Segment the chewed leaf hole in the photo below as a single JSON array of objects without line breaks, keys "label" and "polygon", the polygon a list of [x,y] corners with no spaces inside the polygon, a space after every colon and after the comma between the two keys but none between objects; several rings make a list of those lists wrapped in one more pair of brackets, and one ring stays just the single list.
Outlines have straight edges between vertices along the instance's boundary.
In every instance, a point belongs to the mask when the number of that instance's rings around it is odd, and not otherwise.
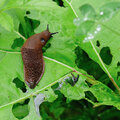
[{"label": "chewed leaf hole", "polygon": [[28,108],[29,99],[27,99],[23,102],[25,103],[20,104],[22,103],[17,103],[13,105],[12,110],[13,115],[17,118],[19,119],[23,119],[25,117],[29,114],[29,106]]},{"label": "chewed leaf hole", "polygon": [[100,52],[100,55],[102,59],[105,64],[110,65],[112,61],[112,57],[114,57],[112,55],[109,47],[103,47]]},{"label": "chewed leaf hole", "polygon": [[45,89],[45,91],[48,91],[48,89]]},{"label": "chewed leaf hole", "polygon": [[25,93],[27,90],[24,82],[22,82],[19,78],[15,78],[13,81],[13,82],[16,86],[16,87],[21,89],[21,91]]},{"label": "chewed leaf hole", "polygon": [[15,39],[11,47],[13,49],[18,48],[16,47],[20,47],[24,44],[24,40],[22,38],[19,38]]},{"label": "chewed leaf hole", "polygon": [[106,76],[104,71],[101,69],[100,65],[96,63],[96,62],[92,60],[86,52],[87,51],[85,51],[78,46],[78,47],[75,48],[75,52],[76,56],[75,64],[76,64],[78,68],[85,70],[88,74],[93,75],[94,78],[98,80],[99,78],[100,80],[101,76],[105,75]]},{"label": "chewed leaf hole", "polygon": [[[22,23],[19,24],[19,33],[25,37],[25,38],[29,38],[31,36],[35,34],[34,31],[40,24],[40,21],[32,19],[27,16],[25,16],[24,19],[25,24],[24,27]],[[28,12],[27,12],[28,14],[30,13]],[[25,28],[25,26],[26,26],[26,27]]]},{"label": "chewed leaf hole", "polygon": [[52,0],[55,1],[59,6],[64,7],[65,7],[62,0]]},{"label": "chewed leaf hole", "polygon": [[117,64],[118,68],[120,66],[120,62],[118,62]]},{"label": "chewed leaf hole", "polygon": [[47,49],[51,47],[51,43],[47,43],[42,49],[43,54],[45,52],[46,52]]},{"label": "chewed leaf hole", "polygon": [[96,44],[97,45],[95,46],[100,47],[100,43],[97,39]]},{"label": "chewed leaf hole", "polygon": [[29,13],[30,15],[30,11],[26,11],[27,16]]},{"label": "chewed leaf hole", "polygon": [[117,80],[118,80],[120,76],[120,72],[117,72]]},{"label": "chewed leaf hole", "polygon": [[93,101],[94,102],[98,102],[96,98],[92,93],[93,92],[87,91],[85,93],[85,98],[87,98]]}]

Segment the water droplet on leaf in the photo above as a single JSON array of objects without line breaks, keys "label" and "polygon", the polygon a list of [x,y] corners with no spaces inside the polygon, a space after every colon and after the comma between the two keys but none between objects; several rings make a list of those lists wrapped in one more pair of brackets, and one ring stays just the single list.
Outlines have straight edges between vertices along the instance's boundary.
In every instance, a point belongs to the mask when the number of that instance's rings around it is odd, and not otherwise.
[{"label": "water droplet on leaf", "polygon": [[75,18],[73,21],[73,23],[77,26],[79,26],[81,22],[80,19],[81,18]]},{"label": "water droplet on leaf", "polygon": [[86,17],[82,20],[87,21],[89,19]]},{"label": "water droplet on leaf", "polygon": [[100,14],[99,18],[103,21],[106,21],[112,18],[115,13],[116,15],[116,13],[120,8],[120,2],[112,2],[108,3],[104,5],[100,8]]},{"label": "water droplet on leaf", "polygon": [[93,7],[89,4],[85,4],[81,6],[80,8],[81,14],[85,17],[85,21],[87,17],[87,21],[89,19],[90,20],[94,20],[96,16],[96,13]]},{"label": "water droplet on leaf", "polygon": [[105,12],[100,12],[100,15],[103,15],[104,13]]}]

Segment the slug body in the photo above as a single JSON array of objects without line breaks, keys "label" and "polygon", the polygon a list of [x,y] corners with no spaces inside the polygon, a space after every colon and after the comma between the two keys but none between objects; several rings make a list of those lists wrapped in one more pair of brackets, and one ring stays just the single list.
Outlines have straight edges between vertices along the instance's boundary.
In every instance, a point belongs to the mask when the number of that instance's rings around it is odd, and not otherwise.
[{"label": "slug body", "polygon": [[35,87],[39,82],[43,75],[44,71],[44,63],[42,51],[42,47],[44,47],[47,42],[52,36],[52,35],[57,33],[58,32],[54,33],[50,33],[48,27],[46,28],[48,29],[40,33],[34,35],[28,38],[24,44],[21,49],[22,56],[24,67],[24,76],[26,84],[32,89],[35,88]]}]

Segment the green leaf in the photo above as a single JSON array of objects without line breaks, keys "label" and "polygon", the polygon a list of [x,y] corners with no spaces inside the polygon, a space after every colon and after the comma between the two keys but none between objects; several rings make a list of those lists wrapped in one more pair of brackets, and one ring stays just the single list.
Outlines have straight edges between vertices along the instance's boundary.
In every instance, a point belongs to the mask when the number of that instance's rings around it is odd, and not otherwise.
[{"label": "green leaf", "polygon": [[6,54],[7,53],[0,53],[0,62],[2,59],[2,57],[3,59]]},{"label": "green leaf", "polygon": [[21,119],[28,115],[29,113],[28,104],[22,104],[24,105],[20,104],[15,104],[12,109],[13,114],[16,118]]},{"label": "green leaf", "polygon": [[[33,9],[34,11],[34,9],[38,10],[42,10],[47,11],[53,9],[51,10],[55,9],[53,10],[58,9],[59,9],[59,6],[58,8],[56,3],[51,1],[52,0],[45,0],[47,1],[42,0],[38,1],[39,0],[32,0],[30,1],[29,1],[24,4],[23,4],[22,8],[25,9],[23,8],[28,9]],[[45,10],[45,8],[46,8],[46,9]]]},{"label": "green leaf", "polygon": [[32,96],[29,103],[29,106],[30,110],[28,116],[22,119],[25,120],[41,120],[42,118],[36,114],[36,112],[33,98]]},{"label": "green leaf", "polygon": [[6,29],[6,30],[11,31],[12,31],[14,27],[12,18],[6,13],[4,12],[0,12],[0,25]]},{"label": "green leaf", "polygon": [[5,3],[6,0],[1,0],[0,3],[0,7],[2,7]]},{"label": "green leaf", "polygon": [[[2,81],[0,85],[0,90],[2,91],[0,94],[0,109],[1,119],[8,119],[12,120],[17,119],[13,116],[12,109],[12,105],[19,102],[23,101],[28,98],[30,98],[39,93],[44,93],[46,96],[46,101],[53,102],[57,97],[51,87],[68,76],[70,72],[75,72],[81,76],[78,81],[73,87],[69,84],[64,83],[60,91],[67,97],[67,100],[79,100],[86,97],[85,94],[86,91],[91,91],[98,100],[98,103],[95,102],[96,106],[101,104],[108,105],[113,105],[119,109],[119,98],[112,90],[102,83],[96,84],[96,81],[91,78],[86,72],[78,68],[75,63],[76,57],[75,50],[76,46],[80,46],[84,51],[88,53],[89,57],[101,66],[101,67],[106,73],[106,68],[110,73],[110,74],[116,81],[119,85],[119,81],[117,81],[117,73],[119,72],[119,68],[117,66],[119,59],[119,24],[115,24],[118,22],[120,15],[116,12],[115,16],[108,20],[103,22],[95,17],[97,19],[93,19],[96,15],[102,6],[110,2],[105,0],[103,2],[99,1],[95,1],[89,0],[85,1],[81,0],[81,1],[77,0],[71,1],[64,0],[65,7],[59,7],[56,3],[51,0],[17,0],[13,1],[7,1],[5,5],[1,9],[0,13],[1,17],[0,22],[1,26],[0,27],[0,80]],[[14,78],[18,78],[22,81],[24,81],[23,63],[20,51],[20,48],[13,50],[12,47],[15,39],[20,37],[25,38],[20,33],[18,28],[20,23],[24,26],[25,37],[27,33],[31,28],[27,26],[26,22],[23,18],[26,16],[31,19],[31,21],[35,20],[40,21],[40,25],[34,30],[35,33],[39,33],[46,29],[48,23],[50,27],[50,32],[59,32],[59,34],[54,35],[54,37],[49,41],[50,45],[48,49],[44,52],[45,70],[44,74],[38,85],[35,89],[31,89],[26,85],[27,91],[28,92],[24,93],[13,83]],[[113,56],[110,64],[104,67],[99,59],[99,55],[100,54],[96,54],[96,50],[99,53],[103,47],[109,47],[111,55]],[[34,119],[39,119],[35,112],[33,100],[30,103],[30,110],[29,115],[24,118],[25,120],[29,119],[34,120]],[[64,108],[60,108],[55,111],[55,116],[59,116],[63,112]],[[78,23],[77,24],[78,28],[72,23],[77,16]],[[93,20],[86,21],[84,18],[87,14]],[[85,80],[91,83],[93,87],[88,87]],[[75,32],[77,28],[79,36],[75,36]],[[97,40],[100,43],[99,48],[96,44]],[[1,20],[6,18],[6,15],[9,21]],[[93,43],[93,47],[89,41],[90,39]],[[27,10],[30,14],[25,14]],[[5,117],[6,110],[8,114]],[[13,32],[14,28],[17,32]],[[83,21],[79,23],[80,20],[84,20]],[[85,38],[89,40],[84,41]],[[115,97],[112,98],[111,94]],[[87,4],[87,7],[83,6]],[[79,9],[81,6],[81,12]],[[102,97],[99,97],[100,93]],[[110,98],[110,102],[107,102]],[[102,57],[103,60],[105,57]],[[104,90],[100,89],[104,88]],[[44,90],[48,89],[48,91]],[[3,29],[6,28],[7,30]]]},{"label": "green leaf", "polygon": [[[15,38],[16,39],[16,38],[20,37],[15,33],[14,32],[10,32],[1,27],[0,27],[0,32],[1,34],[0,34],[0,50],[7,50],[7,51],[12,51],[11,47],[13,43]],[[9,37],[8,37],[9,36]],[[9,38],[9,39],[8,39]]]},{"label": "green leaf", "polygon": [[52,88],[50,88],[46,89],[43,93],[45,96],[45,100],[47,100],[48,102],[52,102],[57,98],[57,94],[56,96],[53,90],[52,89]]},{"label": "green leaf", "polygon": [[0,108],[0,119],[2,120],[2,119],[6,120],[10,119],[11,120],[16,120],[16,119],[12,112],[12,105],[7,105],[9,106]]}]

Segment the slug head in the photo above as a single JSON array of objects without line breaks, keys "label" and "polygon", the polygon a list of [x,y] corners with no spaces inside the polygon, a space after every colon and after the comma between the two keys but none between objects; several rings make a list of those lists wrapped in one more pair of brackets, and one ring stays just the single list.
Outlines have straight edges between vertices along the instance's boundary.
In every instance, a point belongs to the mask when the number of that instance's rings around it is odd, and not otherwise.
[{"label": "slug head", "polygon": [[44,31],[40,33],[32,35],[31,37],[27,39],[27,40],[22,47],[23,48],[34,49],[38,50],[36,49],[42,49],[43,45],[44,47],[47,42],[52,36],[53,35],[57,33],[59,32],[57,32],[53,33],[49,32],[49,27],[47,24],[47,29]]},{"label": "slug head", "polygon": [[53,35],[57,33],[59,32],[57,32],[53,33],[49,32],[49,26],[47,24],[47,29],[44,31],[40,33],[40,43],[42,46],[43,47],[52,36]]}]

